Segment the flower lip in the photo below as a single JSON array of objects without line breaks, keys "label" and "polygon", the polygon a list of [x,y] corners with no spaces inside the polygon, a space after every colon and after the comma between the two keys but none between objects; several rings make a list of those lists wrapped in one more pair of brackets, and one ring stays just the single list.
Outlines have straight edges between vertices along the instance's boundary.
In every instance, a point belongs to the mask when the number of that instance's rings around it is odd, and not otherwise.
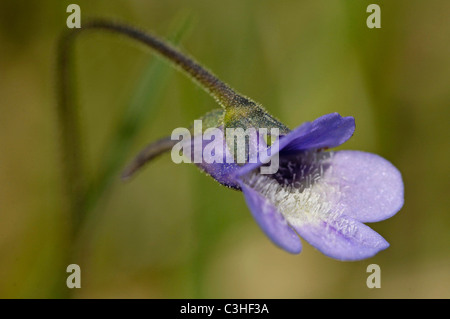
[{"label": "flower lip", "polygon": [[280,167],[280,171],[271,176],[262,174],[255,170],[241,177],[240,184],[252,214],[264,232],[277,245],[290,253],[298,253],[301,246],[289,235],[293,228],[297,234],[325,255],[338,260],[353,261],[369,258],[388,247],[389,243],[379,234],[363,223],[380,221],[391,217],[396,214],[403,204],[403,184],[400,172],[389,162],[378,155],[357,151],[319,152],[312,150],[291,155],[285,155],[280,159],[284,162]]},{"label": "flower lip", "polygon": [[261,152],[257,163],[247,163],[234,173],[236,179],[244,175],[268,162],[271,157],[278,153],[297,152],[312,149],[329,148],[336,147],[344,143],[353,135],[355,128],[355,122],[353,117],[343,117],[337,113],[331,113],[320,117],[311,122],[306,122],[296,128],[286,135],[282,136],[269,147],[270,152]]},{"label": "flower lip", "polygon": [[300,239],[292,227],[288,224],[286,220],[276,207],[261,194],[254,189],[243,182],[239,181],[248,206],[252,215],[263,231],[276,245],[292,254],[297,254],[301,252],[302,246]]}]

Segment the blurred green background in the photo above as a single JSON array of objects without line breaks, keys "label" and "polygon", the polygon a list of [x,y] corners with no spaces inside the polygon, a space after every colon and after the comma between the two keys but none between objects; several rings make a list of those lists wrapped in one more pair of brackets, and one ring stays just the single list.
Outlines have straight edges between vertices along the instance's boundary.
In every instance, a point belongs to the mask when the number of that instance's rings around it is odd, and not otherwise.
[{"label": "blurred green background", "polygon": [[[46,1],[0,0],[0,297],[5,298],[348,298],[450,298],[449,128],[450,106],[450,1],[360,1],[338,0],[296,1],[175,1],[105,1],[78,1],[83,18],[99,16],[126,22],[165,37],[173,33],[190,16],[189,27],[184,27],[180,47],[240,92],[263,104],[269,112],[292,128],[330,112],[355,117],[357,129],[352,139],[339,148],[377,153],[388,159],[402,172],[405,185],[405,206],[393,219],[369,225],[390,242],[391,247],[370,259],[357,262],[341,262],[325,257],[304,241],[301,255],[291,255],[274,246],[253,221],[241,193],[224,188],[189,164],[175,165],[167,154],[157,159],[130,182],[122,183],[118,177],[90,213],[76,241],[69,236],[71,219],[67,214],[61,180],[60,131],[56,114],[56,41],[65,27],[67,5],[75,1]],[[100,32],[80,36],[77,41],[74,78],[84,154],[85,179],[95,181],[104,166],[105,152],[148,64],[156,61],[155,56],[129,40]],[[171,71],[165,85],[159,90],[150,114],[125,157],[128,161],[148,142],[170,134],[173,128],[190,126],[196,118],[217,106],[211,98],[179,72]],[[82,289],[69,290],[65,285],[66,267],[72,263],[80,264]],[[381,5],[381,29],[368,29],[366,8],[371,2]],[[367,266],[373,263],[381,266],[381,289],[367,289]]]}]

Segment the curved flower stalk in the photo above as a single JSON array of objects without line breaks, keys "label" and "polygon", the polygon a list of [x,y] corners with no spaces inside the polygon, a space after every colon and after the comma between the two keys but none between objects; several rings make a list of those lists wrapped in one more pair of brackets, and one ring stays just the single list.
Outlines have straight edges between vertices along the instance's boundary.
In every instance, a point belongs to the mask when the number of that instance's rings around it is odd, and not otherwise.
[{"label": "curved flower stalk", "polygon": [[[223,132],[223,138],[213,141],[224,146],[222,153],[213,155],[224,161],[211,161],[205,153],[197,166],[223,185],[243,192],[247,203],[254,218],[264,232],[276,245],[290,253],[299,253],[302,248],[300,236],[327,256],[340,260],[359,260],[371,257],[389,246],[388,241],[363,223],[381,221],[394,215],[403,206],[403,184],[400,172],[390,163],[377,155],[358,151],[325,151],[346,142],[354,133],[355,125],[353,117],[343,117],[336,113],[328,114],[291,130],[265,111],[262,106],[235,91],[192,59],[158,38],[131,27],[105,21],[94,21],[84,27],[109,30],[132,38],[150,47],[186,73],[215,99],[222,108],[211,112],[202,117],[204,125],[201,134],[211,127]],[[266,144],[257,136],[256,140],[249,137],[248,142],[262,145],[267,152],[260,152],[257,162],[249,162],[250,152],[246,149],[246,163],[230,162],[225,160],[234,147],[226,133],[227,128],[258,129],[263,128],[269,131],[274,128],[278,130],[280,138]],[[169,136],[148,145],[123,172],[123,179],[129,178],[144,165],[157,156],[172,149],[176,143]],[[261,170],[274,155],[279,158],[279,169],[273,174],[262,174]],[[200,150],[205,150],[211,141],[202,138]],[[198,132],[188,141],[189,147],[194,148]]]}]

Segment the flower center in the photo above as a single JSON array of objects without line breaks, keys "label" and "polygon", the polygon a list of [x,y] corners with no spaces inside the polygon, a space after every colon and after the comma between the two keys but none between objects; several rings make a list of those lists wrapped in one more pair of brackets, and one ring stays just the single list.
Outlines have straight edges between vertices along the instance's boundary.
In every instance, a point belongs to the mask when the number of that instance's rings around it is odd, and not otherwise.
[{"label": "flower center", "polygon": [[[332,204],[329,200],[340,194],[337,183],[333,183],[328,177],[331,176],[332,170],[331,160],[333,155],[333,152],[328,152],[306,151],[292,156],[280,156],[280,167],[277,173],[270,175],[263,175],[258,173],[258,170],[252,171],[243,178],[244,182],[258,192],[273,204],[292,226],[300,225],[306,222],[316,221],[319,222],[330,217]],[[327,174],[326,181],[322,178]],[[332,214],[338,214],[336,211]]]}]

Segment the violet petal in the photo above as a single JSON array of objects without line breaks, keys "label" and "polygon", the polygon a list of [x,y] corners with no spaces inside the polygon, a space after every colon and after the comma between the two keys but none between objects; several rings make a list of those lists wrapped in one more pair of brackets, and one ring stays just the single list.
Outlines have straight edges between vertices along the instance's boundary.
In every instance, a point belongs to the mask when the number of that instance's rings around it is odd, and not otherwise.
[{"label": "violet petal", "polygon": [[397,213],[403,205],[404,201],[404,193],[402,177],[399,171],[387,160],[375,154],[357,151],[340,151],[334,153],[330,159],[330,168],[325,170],[320,182],[330,185],[335,191],[327,196],[330,201],[334,202],[334,205],[339,205],[344,214],[361,222],[377,222],[391,217]]},{"label": "violet petal", "polygon": [[268,158],[278,153],[292,153],[311,149],[332,148],[340,145],[349,139],[352,135],[355,129],[355,122],[353,117],[343,117],[336,113],[331,113],[318,118],[312,122],[306,122],[278,140],[270,148],[271,150],[269,156],[262,155],[257,163],[250,163],[245,165],[236,172],[236,176],[241,176],[261,166],[263,162],[268,162]]},{"label": "violet petal", "polygon": [[293,229],[289,226],[284,218],[280,213],[269,201],[254,190],[243,183],[241,183],[241,187],[248,205],[253,216],[266,235],[277,245],[287,251],[294,254],[300,253],[302,248],[300,239]]},{"label": "violet petal", "polygon": [[374,256],[376,253],[389,247],[389,243],[381,236],[369,227],[351,218],[345,216],[341,216],[334,218],[330,216],[330,218],[323,220],[309,221],[296,224],[291,219],[290,222],[299,234],[305,240],[324,254],[332,258],[345,261],[353,261],[360,260]]}]

